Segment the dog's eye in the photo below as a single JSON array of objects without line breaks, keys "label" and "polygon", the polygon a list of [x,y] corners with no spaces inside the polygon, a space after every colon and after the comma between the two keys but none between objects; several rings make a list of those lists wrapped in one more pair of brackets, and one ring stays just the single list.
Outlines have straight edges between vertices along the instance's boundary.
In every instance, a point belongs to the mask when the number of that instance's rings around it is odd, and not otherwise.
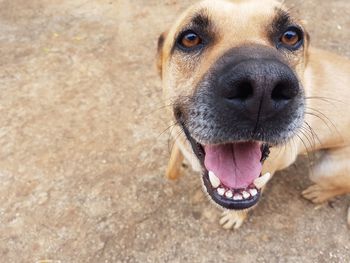
[{"label": "dog's eye", "polygon": [[295,28],[291,28],[282,34],[280,41],[282,44],[288,48],[296,49],[301,45],[298,45],[302,43],[302,33],[299,29]]},{"label": "dog's eye", "polygon": [[191,31],[187,32],[185,32],[181,37],[179,42],[182,47],[187,48],[192,48],[197,46],[201,44],[202,42],[201,38],[195,33]]},{"label": "dog's eye", "polygon": [[291,30],[286,32],[283,35],[281,40],[283,44],[291,46],[293,46],[299,42],[299,37],[297,33],[298,32],[292,31]]}]

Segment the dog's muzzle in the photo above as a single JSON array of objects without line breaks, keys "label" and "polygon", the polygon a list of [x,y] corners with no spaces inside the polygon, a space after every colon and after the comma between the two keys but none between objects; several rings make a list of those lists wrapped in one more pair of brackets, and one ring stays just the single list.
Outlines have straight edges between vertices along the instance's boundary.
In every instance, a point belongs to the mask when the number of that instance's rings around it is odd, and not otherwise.
[{"label": "dog's muzzle", "polygon": [[182,108],[180,103],[176,109],[177,118],[203,167],[203,180],[208,193],[215,202],[221,206],[230,209],[247,209],[256,204],[260,196],[260,189],[269,179],[269,174],[261,175],[263,161],[267,158],[270,146],[283,143],[290,139],[303,123],[304,111],[304,99],[303,90],[295,73],[280,57],[278,53],[271,48],[254,46],[231,50],[218,60],[205,76],[198,86],[188,105]]}]

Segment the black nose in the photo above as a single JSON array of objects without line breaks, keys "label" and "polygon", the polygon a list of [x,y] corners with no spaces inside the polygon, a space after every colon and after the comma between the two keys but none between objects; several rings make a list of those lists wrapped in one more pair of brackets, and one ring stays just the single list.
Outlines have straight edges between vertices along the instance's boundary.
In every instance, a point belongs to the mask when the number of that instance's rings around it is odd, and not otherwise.
[{"label": "black nose", "polygon": [[292,70],[286,65],[276,60],[261,60],[251,59],[237,64],[232,67],[227,67],[219,78],[217,89],[218,94],[224,104],[228,107],[243,114],[248,118],[254,121],[259,120],[263,120],[277,114],[282,111],[296,98],[300,91],[299,82]]}]

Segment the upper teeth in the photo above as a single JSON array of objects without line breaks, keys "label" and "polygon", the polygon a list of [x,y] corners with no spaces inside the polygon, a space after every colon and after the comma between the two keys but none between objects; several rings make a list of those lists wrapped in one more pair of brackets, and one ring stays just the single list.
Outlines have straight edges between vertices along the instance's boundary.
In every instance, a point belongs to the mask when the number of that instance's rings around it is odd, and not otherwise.
[{"label": "upper teeth", "polygon": [[211,171],[209,171],[209,180],[211,184],[214,187],[212,188],[216,188],[219,187],[221,183],[219,178]]},{"label": "upper teeth", "polygon": [[254,180],[254,185],[259,189],[260,189],[266,185],[266,183],[270,180],[271,176],[271,174],[269,173],[267,173],[262,176]]}]

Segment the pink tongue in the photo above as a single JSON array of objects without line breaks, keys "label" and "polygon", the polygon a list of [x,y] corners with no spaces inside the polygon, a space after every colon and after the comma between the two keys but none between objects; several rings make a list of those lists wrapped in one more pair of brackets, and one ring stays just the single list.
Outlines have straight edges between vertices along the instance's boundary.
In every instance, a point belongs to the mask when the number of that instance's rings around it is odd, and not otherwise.
[{"label": "pink tongue", "polygon": [[245,142],[247,143],[242,143],[219,145],[209,145],[205,146],[205,166],[207,170],[215,173],[215,174],[225,186],[235,189],[244,188],[248,187],[260,174],[262,169],[262,165],[260,161],[262,156],[260,144],[255,142]]}]

